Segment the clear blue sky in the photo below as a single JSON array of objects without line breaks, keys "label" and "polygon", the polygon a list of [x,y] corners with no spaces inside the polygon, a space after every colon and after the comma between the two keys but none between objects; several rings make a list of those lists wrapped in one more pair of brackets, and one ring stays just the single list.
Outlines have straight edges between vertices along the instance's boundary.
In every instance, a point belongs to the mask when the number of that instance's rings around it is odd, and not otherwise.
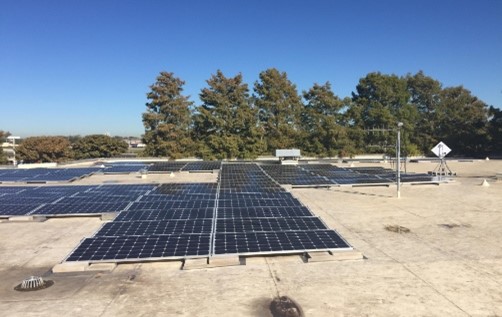
[{"label": "clear blue sky", "polygon": [[160,71],[169,71],[186,81],[185,92],[199,105],[198,93],[206,86],[206,80],[220,68],[227,77],[242,72],[246,82],[252,87],[260,72],[270,67],[285,71],[300,91],[307,89],[315,82],[330,81],[336,94],[342,97],[349,96],[362,76],[374,71],[403,75],[421,70],[446,86],[463,85],[487,104],[502,107],[502,0],[466,0],[298,1],[289,0],[273,1],[143,1],[1,0],[0,11],[0,129],[25,137],[32,135],[71,135],[109,132],[113,135],[141,135],[144,131],[140,115],[145,109],[146,93]]}]

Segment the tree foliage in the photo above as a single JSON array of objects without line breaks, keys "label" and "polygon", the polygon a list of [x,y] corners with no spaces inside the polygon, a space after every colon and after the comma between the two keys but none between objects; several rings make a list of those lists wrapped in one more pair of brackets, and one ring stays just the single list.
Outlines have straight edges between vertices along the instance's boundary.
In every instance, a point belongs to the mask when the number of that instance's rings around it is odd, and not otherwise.
[{"label": "tree foliage", "polygon": [[[7,141],[7,137],[10,136],[10,133],[6,131],[0,130],[0,145]],[[2,147],[0,147],[0,164],[7,164],[8,162],[7,156],[4,152]]]},{"label": "tree foliage", "polygon": [[267,152],[271,153],[276,149],[280,149],[298,147],[301,145],[301,116],[303,105],[294,84],[287,78],[286,72],[279,72],[275,67],[264,71],[259,74],[259,80],[254,84],[255,98],[255,104],[259,111],[259,119],[266,135]]},{"label": "tree foliage", "polygon": [[173,159],[191,155],[193,148],[193,142],[190,134],[191,116],[190,108],[193,104],[188,97],[181,94],[183,90],[184,81],[174,76],[173,73],[165,72],[161,72],[154,84],[150,86],[151,91],[147,95],[148,103],[146,103],[147,110],[143,115],[143,123],[145,127],[145,133],[143,138],[146,145],[145,154],[152,156],[167,156]]},{"label": "tree foliage", "polygon": [[125,141],[121,139],[115,138],[105,135],[89,135],[79,139],[72,146],[74,157],[78,159],[99,158],[107,158],[116,156],[123,153],[127,151],[128,145]]},{"label": "tree foliage", "polygon": [[212,159],[253,158],[262,153],[263,149],[262,133],[258,126],[256,109],[250,103],[248,86],[243,82],[241,73],[232,78],[228,78],[219,70],[207,81],[208,87],[201,90],[200,98],[203,103],[198,109],[194,117],[194,136],[199,142],[198,154],[202,157]]},{"label": "tree foliage", "polygon": [[71,158],[72,156],[71,145],[67,138],[58,136],[39,136],[37,137],[29,137],[23,140],[23,141],[16,149],[16,156],[18,160],[21,160],[26,163],[62,162]]},{"label": "tree foliage", "polygon": [[401,76],[376,72],[369,73],[360,79],[351,97],[339,98],[333,91],[329,82],[314,85],[300,96],[285,72],[270,68],[260,73],[251,97],[247,84],[243,82],[242,74],[228,78],[219,70],[207,82],[208,86],[202,89],[200,94],[201,104],[194,109],[188,98],[181,95],[183,82],[171,73],[162,72],[148,95],[147,112],[142,115],[145,128],[144,140],[147,144],[147,153],[154,156],[165,155],[176,158],[196,153],[200,157],[214,159],[251,158],[263,154],[269,154],[280,148],[299,148],[306,154],[319,156],[352,155],[359,152],[395,154],[397,123],[402,122],[401,134],[403,155],[433,154],[429,151],[438,141],[443,141],[453,149],[452,155],[460,155],[480,157],[491,153],[500,154],[502,146],[502,110],[487,105],[463,87],[444,87],[440,82],[421,71]]},{"label": "tree foliage", "polygon": [[302,92],[306,103],[301,116],[302,131],[303,137],[302,148],[306,153],[322,156],[335,156],[341,153],[351,152],[346,127],[343,126],[343,117],[341,111],[346,107],[344,101],[334,94],[331,88],[331,84],[327,82],[323,85],[315,84],[307,91]]}]

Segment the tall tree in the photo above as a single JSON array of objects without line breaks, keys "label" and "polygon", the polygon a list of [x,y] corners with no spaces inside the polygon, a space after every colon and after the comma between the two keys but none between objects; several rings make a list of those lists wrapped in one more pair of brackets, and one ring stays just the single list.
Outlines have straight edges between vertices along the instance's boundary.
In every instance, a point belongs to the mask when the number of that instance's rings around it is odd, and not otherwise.
[{"label": "tall tree", "polygon": [[82,138],[75,142],[72,146],[74,153],[75,158],[79,159],[96,158],[102,157],[107,158],[119,155],[127,151],[128,145],[124,140],[115,138],[105,135],[89,135]]},{"label": "tall tree", "polygon": [[437,112],[438,122],[438,126],[436,134],[438,139],[444,141],[452,150],[452,155],[484,156],[487,152],[489,138],[488,131],[488,122],[489,114],[487,105],[476,97],[471,95],[471,92],[461,86],[444,88],[441,92],[441,100]]},{"label": "tall tree", "polygon": [[191,113],[190,108],[193,103],[189,100],[189,96],[182,96],[184,81],[174,76],[174,74],[169,72],[161,72],[154,84],[150,86],[151,91],[147,93],[148,104],[146,103],[147,110],[143,115],[143,123],[145,127],[145,133],[143,137],[146,146],[144,154],[154,156],[167,156],[170,158],[175,159],[191,155],[193,148],[193,142],[190,136]]},{"label": "tall tree", "polygon": [[208,87],[201,90],[200,98],[203,103],[197,110],[194,120],[194,135],[200,141],[198,155],[208,159],[253,158],[263,152],[263,145],[261,131],[258,126],[256,109],[250,104],[248,86],[243,81],[241,73],[228,79],[220,70],[207,81]]},{"label": "tall tree", "polygon": [[413,75],[408,74],[406,77],[407,85],[411,100],[410,101],[417,110],[419,114],[418,118],[416,122],[415,132],[410,138],[413,143],[417,144],[419,150],[423,153],[428,153],[433,146],[438,142],[437,130],[439,125],[438,110],[441,100],[441,96],[442,86],[440,82],[426,75],[421,70],[417,74]]},{"label": "tall tree", "polygon": [[333,156],[344,153],[347,149],[348,144],[347,129],[342,125],[343,121],[341,112],[345,105],[343,101],[333,93],[330,82],[326,82],[324,85],[315,84],[307,91],[302,92],[306,103],[302,113],[302,130],[304,133],[303,144],[302,148],[308,153],[320,156]]},{"label": "tall tree", "polygon": [[267,151],[272,152],[276,149],[298,147],[302,144],[300,138],[301,122],[300,118],[303,105],[295,85],[288,79],[286,72],[279,72],[275,67],[264,71],[259,74],[259,80],[254,84],[255,98],[255,103],[259,111],[259,118],[263,126],[266,137]]},{"label": "tall tree", "polygon": [[40,136],[38,137],[31,137],[24,139],[22,143],[16,148],[16,155],[18,159],[23,161],[26,163],[60,162],[61,162],[72,158],[71,145],[67,138],[58,136]]},{"label": "tall tree", "polygon": [[489,120],[488,125],[489,139],[490,137],[488,150],[490,154],[494,154],[498,156],[502,156],[502,110],[499,109],[492,106],[490,106],[489,111]]},{"label": "tall tree", "polygon": [[[353,115],[354,125],[357,129],[367,131],[365,139],[366,147],[366,151],[380,151],[386,148],[390,150],[394,149],[395,141],[396,137],[392,130],[396,128],[397,122],[404,122],[402,132],[404,148],[410,151],[415,151],[416,147],[410,140],[410,136],[414,134],[414,130],[415,124],[418,118],[418,112],[414,106],[409,103],[410,97],[407,87],[406,80],[395,75],[386,75],[379,73],[369,73],[366,77],[362,78],[356,88],[357,92],[352,94],[354,103],[350,113]],[[378,131],[377,129],[386,129],[390,131]]]}]

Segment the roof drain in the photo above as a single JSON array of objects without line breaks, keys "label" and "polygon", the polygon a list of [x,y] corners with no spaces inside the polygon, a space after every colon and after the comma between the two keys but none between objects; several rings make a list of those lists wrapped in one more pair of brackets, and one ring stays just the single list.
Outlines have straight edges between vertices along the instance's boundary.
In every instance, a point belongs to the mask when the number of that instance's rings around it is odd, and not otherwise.
[{"label": "roof drain", "polygon": [[16,291],[35,291],[47,288],[53,285],[55,283],[51,280],[45,280],[41,277],[34,276],[30,276],[30,277],[22,281],[22,283],[18,285],[14,288]]}]

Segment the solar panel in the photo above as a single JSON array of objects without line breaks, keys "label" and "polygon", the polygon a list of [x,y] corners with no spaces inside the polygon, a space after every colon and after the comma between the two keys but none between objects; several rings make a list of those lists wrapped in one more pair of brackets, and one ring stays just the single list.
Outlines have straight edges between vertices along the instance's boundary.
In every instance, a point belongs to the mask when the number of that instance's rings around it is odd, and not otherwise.
[{"label": "solar panel", "polygon": [[318,217],[294,217],[290,218],[256,218],[224,219],[217,219],[216,226],[216,233],[229,233],[252,232],[259,232],[272,231],[277,232],[281,231],[320,230],[327,229],[326,227]]},{"label": "solar panel", "polygon": [[95,237],[85,239],[70,255],[66,260],[69,261],[112,261],[148,259],[171,258],[177,258],[209,256],[210,234],[174,234],[172,235],[163,235],[140,237],[135,236],[115,237]]},{"label": "solar panel", "polygon": [[312,216],[312,214],[307,208],[303,206],[289,207],[259,207],[251,206],[253,207],[224,208],[218,207],[217,212],[219,218],[245,218],[268,217],[293,217]]},{"label": "solar panel", "polygon": [[40,206],[40,204],[7,204],[1,203],[0,206],[0,215],[4,216],[19,215],[25,215]]},{"label": "solar panel", "polygon": [[148,172],[176,172],[181,170],[187,163],[185,162],[156,162],[148,167]]},{"label": "solar panel", "polygon": [[33,169],[13,169],[5,170],[0,176],[0,182],[31,182],[33,183],[38,182],[42,183],[47,182],[69,181],[89,175],[100,170],[99,168],[37,168]]},{"label": "solar panel", "polygon": [[167,195],[171,194],[175,195],[186,194],[211,194],[216,193],[217,188],[217,184],[209,183],[203,184],[205,183],[185,183],[187,184],[180,183],[175,184],[164,184],[160,186],[155,190],[154,194],[167,194]]},{"label": "solar panel", "polygon": [[301,203],[296,199],[292,197],[288,199],[250,199],[228,200],[219,200],[218,206],[223,208],[228,207],[238,208],[241,207],[272,207],[276,206],[285,207],[290,207],[301,206]]},{"label": "solar panel", "polygon": [[115,221],[137,221],[142,220],[159,221],[173,219],[193,219],[212,218],[214,214],[214,208],[189,208],[179,209],[157,210],[144,210],[124,211],[119,214],[115,219]]},{"label": "solar panel", "polygon": [[180,170],[185,171],[196,172],[207,171],[211,171],[220,169],[221,166],[221,162],[189,162]]},{"label": "solar panel", "polygon": [[84,202],[80,203],[68,204],[69,203],[61,204],[57,203],[55,204],[48,204],[43,206],[33,214],[52,215],[75,214],[97,214],[111,212],[117,212],[125,209],[129,204],[129,202],[119,202],[109,203],[103,202],[99,203],[89,202]]},{"label": "solar panel", "polygon": [[136,202],[131,205],[127,210],[164,210],[186,208],[201,208],[214,207],[216,201],[212,200],[203,200],[181,201],[156,201]]},{"label": "solar panel", "polygon": [[185,219],[181,220],[172,220],[150,221],[128,221],[130,222],[117,221],[106,223],[95,235],[96,237],[101,236],[148,236],[155,235],[178,234],[210,234],[212,229],[212,219]]},{"label": "solar panel", "polygon": [[169,195],[164,195],[153,194],[149,195],[146,195],[141,197],[140,202],[144,202],[167,201],[181,201],[202,200],[214,200],[216,196],[216,194],[191,194]]},{"label": "solar panel", "polygon": [[214,254],[242,254],[291,253],[305,252],[317,250],[344,249],[352,249],[334,230],[314,230],[311,231],[256,232],[240,233],[216,233],[215,237]]}]

